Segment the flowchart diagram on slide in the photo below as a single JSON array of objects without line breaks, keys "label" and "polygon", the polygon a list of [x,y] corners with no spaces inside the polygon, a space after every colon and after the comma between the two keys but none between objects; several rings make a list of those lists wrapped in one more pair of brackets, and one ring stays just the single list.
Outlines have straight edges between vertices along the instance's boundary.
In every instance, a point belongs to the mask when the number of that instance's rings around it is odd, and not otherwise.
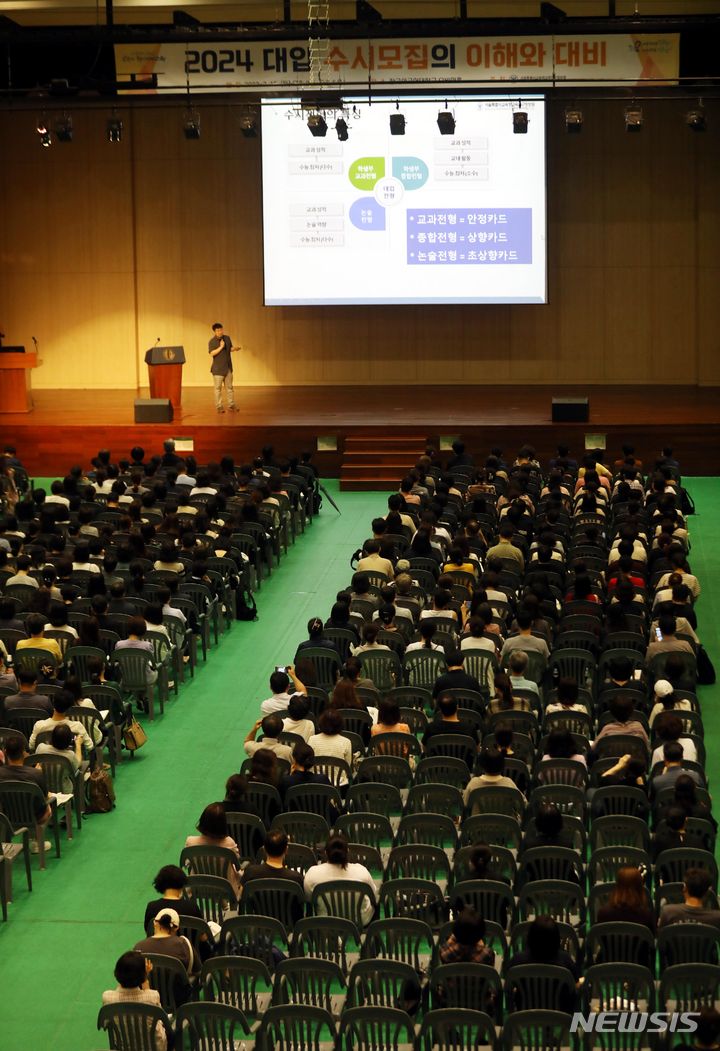
[{"label": "flowchart diagram on slide", "polygon": [[[430,169],[423,157],[408,155],[355,157],[349,164],[346,175],[351,186],[362,193],[349,204],[347,218],[352,227],[369,235],[384,233],[388,228],[390,211],[397,210],[404,216],[406,231],[406,261],[408,265],[499,264],[528,263],[532,261],[532,208],[462,207],[423,207],[423,198],[430,179]],[[488,140],[482,136],[440,142],[435,150],[432,179],[446,190],[481,186],[489,181],[489,159]],[[341,201],[323,203],[291,204],[291,246],[296,247],[343,247],[346,242],[345,205]],[[332,143],[306,146],[315,160],[291,164],[291,170],[302,177],[309,168],[337,177],[343,170],[342,146]]]}]

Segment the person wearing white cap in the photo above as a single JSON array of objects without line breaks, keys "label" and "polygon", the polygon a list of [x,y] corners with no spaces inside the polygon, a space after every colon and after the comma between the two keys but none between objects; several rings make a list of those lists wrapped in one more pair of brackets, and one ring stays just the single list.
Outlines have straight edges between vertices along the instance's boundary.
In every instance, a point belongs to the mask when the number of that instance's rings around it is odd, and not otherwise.
[{"label": "person wearing white cap", "polygon": [[665,711],[687,711],[692,710],[692,702],[686,698],[678,698],[675,694],[671,683],[665,679],[658,679],[654,685],[654,702],[649,718],[649,724],[651,728],[658,715]]},{"label": "person wearing white cap", "polygon": [[153,923],[153,935],[136,943],[134,949],[142,953],[151,953],[171,956],[181,961],[189,976],[193,972],[194,956],[191,944],[187,938],[178,934],[180,919],[178,912],[171,908],[163,908],[155,917]]}]

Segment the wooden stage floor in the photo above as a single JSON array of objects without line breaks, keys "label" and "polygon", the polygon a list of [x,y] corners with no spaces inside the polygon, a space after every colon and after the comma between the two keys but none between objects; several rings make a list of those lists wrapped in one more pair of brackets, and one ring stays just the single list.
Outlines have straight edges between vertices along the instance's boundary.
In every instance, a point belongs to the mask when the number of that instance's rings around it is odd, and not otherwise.
[{"label": "wooden stage floor", "polygon": [[[73,462],[86,466],[99,448],[108,447],[121,459],[135,443],[143,446],[148,454],[156,453],[167,436],[193,438],[197,458],[204,462],[230,452],[238,464],[254,455],[263,444],[273,444],[278,455],[294,454],[304,448],[316,448],[317,436],[337,436],[338,453],[316,453],[316,462],[326,476],[337,474],[342,458],[343,440],[347,435],[423,436],[436,446],[441,435],[462,435],[472,451],[485,455],[491,446],[499,445],[510,455],[525,441],[533,443],[542,459],[551,456],[557,443],[565,440],[578,455],[588,433],[606,435],[608,452],[616,459],[622,441],[632,441],[643,461],[653,460],[662,444],[672,444],[681,463],[695,474],[720,474],[720,388],[656,386],[648,387],[436,386],[405,386],[398,384],[385,387],[271,387],[235,388],[239,414],[216,414],[211,387],[185,389],[182,407],[171,424],[134,424],[133,411],[134,391],[42,390],[34,392],[34,410],[27,414],[0,414],[0,442],[14,444],[33,475],[63,473]],[[589,396],[591,421],[586,424],[552,424],[551,396]]]}]

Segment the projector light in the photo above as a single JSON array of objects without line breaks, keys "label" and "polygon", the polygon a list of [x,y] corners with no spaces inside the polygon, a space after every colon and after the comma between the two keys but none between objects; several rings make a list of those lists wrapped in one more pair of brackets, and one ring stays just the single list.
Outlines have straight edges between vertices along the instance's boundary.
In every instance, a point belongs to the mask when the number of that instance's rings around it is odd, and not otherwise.
[{"label": "projector light", "polygon": [[400,113],[392,113],[389,118],[390,130],[390,134],[396,136],[405,134],[406,119],[404,115]]},{"label": "projector light", "polygon": [[567,133],[572,134],[579,134],[582,130],[584,118],[581,110],[568,107],[565,111],[565,124]]},{"label": "projector light", "polygon": [[119,143],[122,141],[123,129],[123,122],[115,114],[107,122],[106,128],[107,140],[111,143]]},{"label": "projector light", "polygon": [[253,113],[243,115],[240,119],[240,130],[244,138],[257,138],[257,119]]},{"label": "projector light", "polygon": [[455,133],[456,124],[454,116],[451,112],[446,110],[438,113],[437,124],[441,135],[451,135]]},{"label": "projector light", "polygon": [[56,139],[60,142],[71,142],[73,139],[73,123],[71,115],[63,114],[62,118],[56,121],[55,128]]},{"label": "projector light", "polygon": [[633,105],[626,108],[624,114],[625,126],[625,130],[630,133],[638,133],[642,130],[643,124],[643,112],[641,106]]},{"label": "projector light", "polygon": [[324,116],[320,113],[314,113],[309,116],[307,120],[307,125],[311,133],[315,137],[325,137],[327,133],[328,127]]},{"label": "projector light", "polygon": [[519,110],[513,112],[513,134],[527,134],[528,128],[528,113],[525,111]]},{"label": "projector light", "polygon": [[348,141],[348,125],[344,118],[339,118],[336,121],[335,128],[337,135],[339,141]]},{"label": "projector light", "polygon": [[183,127],[184,136],[188,141],[200,139],[200,116],[195,110],[190,110],[185,113]]},{"label": "projector light", "polygon": [[688,128],[696,132],[702,132],[706,131],[706,120],[704,108],[700,107],[701,108],[689,110],[685,118]]}]

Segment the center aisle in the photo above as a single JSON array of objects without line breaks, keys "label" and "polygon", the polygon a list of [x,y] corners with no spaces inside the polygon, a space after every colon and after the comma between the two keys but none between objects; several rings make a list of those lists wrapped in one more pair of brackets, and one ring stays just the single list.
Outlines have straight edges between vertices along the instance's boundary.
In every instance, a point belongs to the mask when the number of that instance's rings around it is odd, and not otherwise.
[{"label": "center aisle", "polygon": [[177,701],[170,701],[164,717],[147,726],[149,742],[131,763],[126,760],[117,771],[118,808],[110,815],[91,815],[73,841],[62,840],[62,859],[50,855],[46,872],[39,872],[33,858],[33,894],[26,892],[21,858],[14,865],[15,902],[11,905],[9,923],[0,925],[0,1030],[3,1051],[24,1051],[29,1047],[47,1046],[55,1051],[89,1051],[106,1045],[106,1037],[94,1027],[103,989],[115,987],[112,971],[116,958],[143,937],[142,920],[146,903],[155,896],[151,881],[161,865],[175,863],[205,804],[223,798],[225,778],[241,768],[244,736],[257,715],[260,701],[269,695],[268,680],[275,664],[290,663],[312,615],[327,617],[335,595],[351,578],[350,555],[370,533],[370,521],[383,508],[386,493],[339,493],[336,481],[326,485],[343,512],[339,516],[326,500],[320,515],[298,540],[257,596],[259,615],[257,623],[236,623],[211,651],[207,665],[199,667],[194,681],[187,680]]}]

